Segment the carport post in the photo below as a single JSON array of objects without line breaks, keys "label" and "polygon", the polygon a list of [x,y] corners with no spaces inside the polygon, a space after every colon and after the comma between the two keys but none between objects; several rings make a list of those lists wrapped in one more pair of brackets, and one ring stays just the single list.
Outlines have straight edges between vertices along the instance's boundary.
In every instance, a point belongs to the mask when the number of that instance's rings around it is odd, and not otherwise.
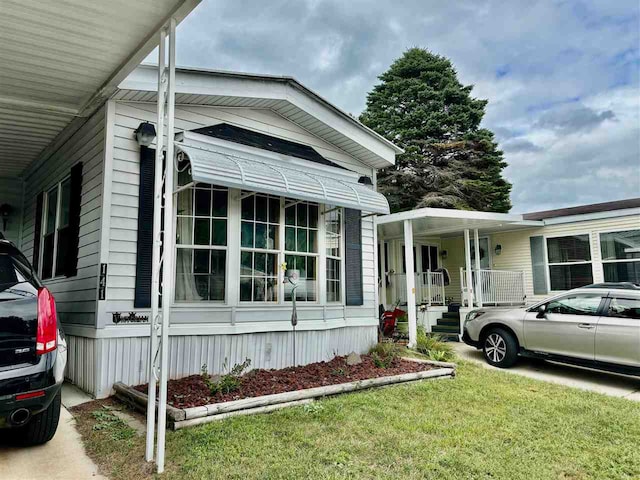
[{"label": "carport post", "polygon": [[466,275],[467,297],[468,307],[473,309],[473,286],[472,271],[471,254],[470,237],[470,233],[469,229],[465,229],[464,232],[465,256],[465,270],[466,268],[465,277]]},{"label": "carport post", "polygon": [[474,239],[475,261],[476,281],[475,288],[477,307],[483,307],[482,296],[482,287],[481,283],[482,279],[481,270],[481,264],[479,240],[479,236],[478,229],[474,229]]},{"label": "carport post", "polygon": [[414,261],[412,220],[404,220],[404,238],[406,281],[407,301],[409,336],[409,347],[415,347],[417,338],[417,321],[415,285]]}]

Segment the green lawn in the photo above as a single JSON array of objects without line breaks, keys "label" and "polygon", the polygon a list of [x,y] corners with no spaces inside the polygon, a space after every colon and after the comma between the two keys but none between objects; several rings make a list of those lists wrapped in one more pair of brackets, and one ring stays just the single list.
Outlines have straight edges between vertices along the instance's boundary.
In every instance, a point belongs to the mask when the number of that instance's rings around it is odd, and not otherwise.
[{"label": "green lawn", "polygon": [[[190,479],[322,478],[457,479],[640,479],[640,403],[605,396],[532,380],[512,374],[492,371],[471,364],[461,364],[457,379],[430,381],[351,394],[320,401],[309,407],[293,408],[266,415],[235,418],[167,434],[167,478]],[[99,403],[75,411],[89,453],[111,478],[131,480],[144,477],[147,470],[142,462],[144,439],[118,421],[110,421],[98,411]]]}]

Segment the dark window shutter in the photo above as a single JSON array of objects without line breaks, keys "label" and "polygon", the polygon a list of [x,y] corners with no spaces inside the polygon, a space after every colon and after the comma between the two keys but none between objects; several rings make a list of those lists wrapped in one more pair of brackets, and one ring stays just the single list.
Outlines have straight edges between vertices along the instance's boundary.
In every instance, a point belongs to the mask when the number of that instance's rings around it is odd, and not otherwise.
[{"label": "dark window shutter", "polygon": [[544,236],[534,236],[530,238],[530,245],[532,266],[533,284],[534,295],[544,295],[548,293],[545,256],[544,241]]},{"label": "dark window shutter", "polygon": [[140,171],[137,240],[137,253],[134,308],[151,308],[152,261],[153,239],[154,193],[155,163],[155,149],[142,146],[140,152]]},{"label": "dark window shutter", "polygon": [[59,244],[66,244],[65,271],[65,277],[71,277],[77,275],[77,269],[79,249],[80,222],[83,172],[83,163],[79,162],[71,168],[70,179],[69,225],[67,234],[59,238]]},{"label": "dark window shutter", "polygon": [[34,234],[33,255],[32,264],[35,271],[38,272],[40,251],[42,221],[43,209],[43,205],[44,193],[42,192],[37,196],[36,203],[36,208],[34,224]]},{"label": "dark window shutter", "polygon": [[358,306],[363,304],[362,236],[362,230],[361,211],[352,209],[345,209],[344,215],[345,245],[345,271],[346,305]]}]

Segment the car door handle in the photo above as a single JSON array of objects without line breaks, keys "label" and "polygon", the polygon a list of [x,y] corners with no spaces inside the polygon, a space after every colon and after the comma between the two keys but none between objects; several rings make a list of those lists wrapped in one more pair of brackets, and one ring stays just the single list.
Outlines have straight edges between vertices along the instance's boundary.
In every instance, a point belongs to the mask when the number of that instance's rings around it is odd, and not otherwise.
[{"label": "car door handle", "polygon": [[578,328],[587,329],[591,329],[595,328],[595,325],[587,323],[580,323],[579,325],[578,323]]}]

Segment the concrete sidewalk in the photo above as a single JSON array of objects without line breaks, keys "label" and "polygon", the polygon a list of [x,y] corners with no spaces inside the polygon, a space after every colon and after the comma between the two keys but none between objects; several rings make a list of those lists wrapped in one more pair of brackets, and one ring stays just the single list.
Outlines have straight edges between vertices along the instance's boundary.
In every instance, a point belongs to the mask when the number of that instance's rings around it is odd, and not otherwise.
[{"label": "concrete sidewalk", "polygon": [[0,480],[80,480],[89,479],[96,480],[108,480],[104,476],[98,475],[96,466],[86,454],[80,436],[74,427],[75,421],[72,416],[65,407],[70,407],[92,399],[74,387],[66,384],[63,388],[63,406],[57,431],[53,439],[45,445],[35,447],[19,448],[11,445],[11,431],[7,430],[0,433]]},{"label": "concrete sidewalk", "polygon": [[635,401],[640,401],[640,378],[603,372],[551,362],[520,358],[517,364],[509,369],[499,369],[488,364],[484,359],[482,351],[478,350],[463,343],[456,343],[454,348],[457,354],[461,359],[478,363],[487,368],[524,376],[531,378],[596,392],[611,396],[629,399]]}]

